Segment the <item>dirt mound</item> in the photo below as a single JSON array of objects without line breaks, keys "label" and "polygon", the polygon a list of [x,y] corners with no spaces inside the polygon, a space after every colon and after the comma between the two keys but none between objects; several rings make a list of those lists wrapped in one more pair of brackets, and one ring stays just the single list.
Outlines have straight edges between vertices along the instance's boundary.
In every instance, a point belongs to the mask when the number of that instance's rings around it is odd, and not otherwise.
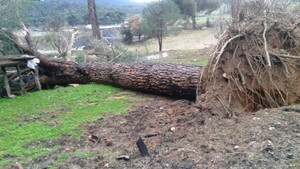
[{"label": "dirt mound", "polygon": [[[300,18],[299,20],[300,11],[299,6],[293,4],[280,1],[275,1],[271,4],[264,3],[263,1],[248,1],[242,3],[238,14],[229,28],[221,37],[210,63],[203,71],[201,75],[201,82],[199,83],[198,100],[199,107],[214,114],[218,114],[222,116],[230,117],[245,111],[256,111],[263,108],[271,108],[300,103]],[[212,100],[216,100],[218,104],[212,103]]]}]

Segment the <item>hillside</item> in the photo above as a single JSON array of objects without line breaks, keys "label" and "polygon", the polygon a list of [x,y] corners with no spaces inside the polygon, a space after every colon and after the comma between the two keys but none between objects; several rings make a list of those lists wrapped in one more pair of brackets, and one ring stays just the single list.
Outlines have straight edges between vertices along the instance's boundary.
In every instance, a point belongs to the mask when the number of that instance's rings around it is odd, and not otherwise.
[{"label": "hillside", "polygon": [[[110,1],[106,0],[95,0],[96,4],[100,4],[106,6],[116,7],[127,6],[142,6],[146,4],[144,3],[137,3],[130,0],[108,0]],[[60,0],[63,1],[75,3],[87,3],[87,1],[85,0]]]}]

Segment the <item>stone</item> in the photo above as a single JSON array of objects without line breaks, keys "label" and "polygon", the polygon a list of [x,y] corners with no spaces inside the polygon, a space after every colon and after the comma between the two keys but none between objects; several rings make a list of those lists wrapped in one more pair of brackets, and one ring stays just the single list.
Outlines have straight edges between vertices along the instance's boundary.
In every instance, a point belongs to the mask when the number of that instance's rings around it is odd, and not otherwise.
[{"label": "stone", "polygon": [[115,159],[120,160],[130,161],[130,156],[125,155],[121,155],[123,156],[120,156]]}]

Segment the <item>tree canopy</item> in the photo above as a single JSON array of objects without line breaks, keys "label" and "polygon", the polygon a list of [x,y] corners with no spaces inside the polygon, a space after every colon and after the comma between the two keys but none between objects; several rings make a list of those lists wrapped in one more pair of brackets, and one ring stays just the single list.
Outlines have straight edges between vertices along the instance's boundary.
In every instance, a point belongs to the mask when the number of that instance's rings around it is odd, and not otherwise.
[{"label": "tree canopy", "polygon": [[184,15],[186,17],[191,17],[193,22],[193,29],[196,29],[196,20],[195,20],[197,9],[197,5],[195,1],[196,0],[173,0],[178,6],[182,15]]},{"label": "tree canopy", "polygon": [[221,1],[219,0],[195,0],[197,4],[197,10],[200,11],[207,11],[205,12],[210,13],[215,10],[219,8],[221,4]]},{"label": "tree canopy", "polygon": [[143,10],[142,15],[143,20],[142,23],[142,33],[148,36],[149,37],[155,37],[158,39],[159,47],[159,51],[162,51],[162,40],[164,35],[169,32],[179,18],[180,16],[180,11],[178,7],[173,1],[169,0],[162,0],[155,2],[151,3]]}]

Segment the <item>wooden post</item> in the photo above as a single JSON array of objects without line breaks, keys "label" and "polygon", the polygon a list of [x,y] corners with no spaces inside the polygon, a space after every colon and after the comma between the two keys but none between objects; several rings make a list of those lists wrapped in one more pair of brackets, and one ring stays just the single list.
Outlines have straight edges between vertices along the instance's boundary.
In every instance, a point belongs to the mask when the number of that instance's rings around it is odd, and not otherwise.
[{"label": "wooden post", "polygon": [[38,66],[36,66],[34,71],[35,73],[34,72],[35,79],[36,87],[40,92],[41,90],[41,85],[39,79],[39,73]]},{"label": "wooden post", "polygon": [[1,67],[3,75],[5,86],[8,98],[9,97],[11,96],[11,92],[8,79],[7,74],[5,67]]},{"label": "wooden post", "polygon": [[21,75],[21,71],[19,65],[16,66],[18,75],[20,80],[21,90],[22,88],[22,93],[25,94],[26,92],[24,83],[23,79]]}]

